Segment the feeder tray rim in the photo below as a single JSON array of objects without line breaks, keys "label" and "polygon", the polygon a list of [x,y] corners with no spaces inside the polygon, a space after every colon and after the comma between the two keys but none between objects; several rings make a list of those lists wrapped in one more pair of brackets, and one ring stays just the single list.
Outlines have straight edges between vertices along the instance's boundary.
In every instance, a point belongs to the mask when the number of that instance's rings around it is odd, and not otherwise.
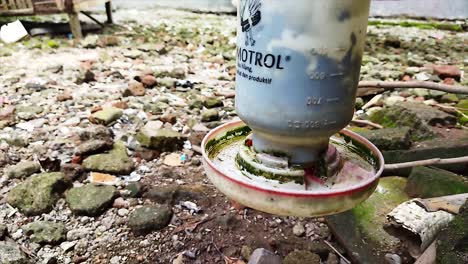
[{"label": "feeder tray rim", "polygon": [[367,148],[371,150],[372,154],[377,157],[379,169],[375,172],[373,176],[356,184],[349,187],[340,188],[324,191],[305,190],[281,191],[272,188],[260,187],[241,180],[236,179],[227,175],[216,167],[208,156],[208,154],[205,147],[209,140],[213,139],[216,134],[221,130],[237,127],[248,126],[241,120],[234,120],[217,127],[209,132],[204,138],[202,142],[202,154],[203,158],[209,167],[216,172],[216,174],[221,176],[237,184],[253,190],[277,195],[301,197],[330,197],[348,195],[370,188],[379,178],[384,168],[384,159],[382,154],[377,147],[365,138],[352,131],[345,129],[343,129],[339,132],[345,135],[364,144]]}]

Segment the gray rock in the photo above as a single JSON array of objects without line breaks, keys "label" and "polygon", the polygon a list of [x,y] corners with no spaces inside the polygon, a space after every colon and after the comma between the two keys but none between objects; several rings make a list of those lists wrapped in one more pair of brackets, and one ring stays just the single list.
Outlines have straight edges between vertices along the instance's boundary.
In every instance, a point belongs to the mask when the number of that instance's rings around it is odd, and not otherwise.
[{"label": "gray rock", "polygon": [[207,122],[219,120],[219,114],[217,110],[215,109],[207,109],[202,112],[201,119],[203,122]]},{"label": "gray rock", "polygon": [[145,197],[149,198],[154,201],[158,203],[171,204],[176,196],[179,189],[178,186],[153,186],[145,195]]},{"label": "gray rock", "polygon": [[169,72],[167,72],[163,75],[165,75],[172,78],[179,79],[185,79],[186,74],[184,69],[180,67],[177,67],[173,69]]},{"label": "gray rock", "polygon": [[429,73],[425,72],[421,72],[419,73],[414,75],[415,79],[421,81],[426,81],[430,79],[431,77],[431,75]]},{"label": "gray rock", "polygon": [[85,172],[83,168],[80,164],[76,164],[68,163],[62,165],[60,171],[64,174],[64,178],[69,182],[72,182],[76,180],[81,180],[81,177],[84,176],[84,172]]},{"label": "gray rock", "polygon": [[326,264],[339,264],[340,262],[340,261],[339,257],[335,254],[330,252],[328,255]]},{"label": "gray rock", "polygon": [[25,88],[27,89],[36,90],[34,91],[39,91],[43,90],[47,88],[45,85],[38,82],[33,82],[35,81],[26,83]]},{"label": "gray rock", "polygon": [[379,148],[381,150],[386,150],[407,149],[411,146],[410,131],[410,127],[399,127],[395,128],[387,128],[374,130],[370,130],[358,131],[358,133],[366,138]]},{"label": "gray rock", "polygon": [[273,253],[273,252],[267,250],[263,248],[258,248],[256,249],[255,249],[250,257],[248,264],[281,264],[282,262],[281,258]]},{"label": "gray rock", "polygon": [[295,224],[293,228],[293,234],[299,237],[304,235],[306,230],[305,229],[304,225],[300,222],[299,222]]},{"label": "gray rock", "polygon": [[137,135],[137,139],[142,146],[153,149],[161,151],[161,152],[166,151],[175,151],[181,149],[185,140],[184,136],[178,132],[171,129],[163,128],[157,128],[160,126],[155,122],[148,122],[140,131]]},{"label": "gray rock", "polygon": [[134,169],[134,164],[132,159],[128,157],[125,145],[120,141],[115,143],[112,149],[109,153],[98,154],[87,157],[83,162],[83,167],[85,170],[106,173],[120,175],[127,175],[131,173]]},{"label": "gray rock", "polygon": [[152,43],[146,43],[138,46],[137,48],[142,51],[149,52],[155,51],[156,52],[160,55],[163,55],[167,53],[168,52],[166,48],[165,44],[156,44],[156,45]]},{"label": "gray rock", "polygon": [[65,253],[72,249],[76,244],[78,242],[74,241],[65,241],[60,244],[60,247],[63,251]]},{"label": "gray rock", "polygon": [[79,228],[77,229],[73,229],[67,232],[66,237],[68,241],[72,241],[77,240],[84,238],[88,235],[92,233],[92,230],[89,228]]},{"label": "gray rock", "polygon": [[108,127],[101,125],[90,125],[85,129],[80,131],[78,134],[81,141],[94,140],[102,140],[106,141],[111,140],[113,136],[111,131]]},{"label": "gray rock", "polygon": [[407,61],[407,64],[410,66],[422,67],[424,65],[424,61],[418,58],[414,57],[409,57]]},{"label": "gray rock", "polygon": [[170,88],[175,87],[176,83],[176,79],[168,77],[164,77],[166,78],[157,78],[158,85],[164,87]]},{"label": "gray rock", "polygon": [[66,230],[65,229],[65,225],[61,223],[56,223],[48,221],[36,221],[21,227],[24,230],[25,234],[29,236],[30,241],[41,244],[57,244],[65,239]]},{"label": "gray rock", "polygon": [[320,256],[316,254],[309,251],[303,250],[296,250],[294,251],[289,253],[285,258],[283,262],[283,264],[301,264],[305,263],[310,264],[319,264],[321,263],[320,258]]},{"label": "gray rock", "polygon": [[160,101],[159,101],[155,103],[152,103],[144,105],[144,110],[153,114],[160,114],[164,112],[164,109],[166,109],[170,106],[168,104]]},{"label": "gray rock", "polygon": [[18,245],[12,242],[0,241],[0,263],[5,264],[27,264],[30,262],[29,261]]},{"label": "gray rock", "polygon": [[30,120],[35,118],[36,116],[44,111],[43,107],[37,106],[31,106],[21,105],[16,107],[16,114],[18,117],[19,118],[25,120]]},{"label": "gray rock", "polygon": [[205,186],[199,184],[185,185],[172,184],[165,186],[155,186],[149,189],[143,196],[144,197],[152,200],[158,203],[167,203],[169,204],[182,201],[188,201],[198,199],[207,195],[211,191]]},{"label": "gray rock", "polygon": [[97,35],[87,35],[85,38],[80,41],[81,46],[85,48],[96,48],[98,45],[99,36]]},{"label": "gray rock", "polygon": [[141,51],[137,50],[127,50],[123,52],[123,56],[128,58],[135,59],[139,58],[144,54]]},{"label": "gray rock", "polygon": [[172,217],[172,210],[168,206],[164,205],[152,205],[150,206],[145,206],[138,208],[130,214],[128,222],[128,226],[136,233],[147,233],[153,231],[160,230],[168,225]]},{"label": "gray rock", "polygon": [[112,141],[110,141],[97,139],[95,140],[90,140],[83,143],[79,145],[76,149],[75,153],[79,155],[87,155],[92,154],[106,150],[110,149],[113,145]]},{"label": "gray rock", "polygon": [[122,217],[123,217],[127,215],[128,215],[129,211],[129,210],[125,208],[120,208],[122,209],[118,209],[117,214]]},{"label": "gray rock", "polygon": [[116,188],[112,186],[97,186],[92,184],[88,184],[83,186],[70,189],[66,194],[66,201],[69,207],[74,214],[91,216],[95,216],[100,214],[110,207],[117,193]]},{"label": "gray rock", "polygon": [[384,105],[387,106],[392,106],[398,103],[406,101],[405,100],[405,98],[401,96],[396,95],[392,95],[384,99]]},{"label": "gray rock", "polygon": [[428,89],[420,88],[413,88],[415,89],[410,89],[411,93],[417,96],[426,98],[429,97],[429,91]]},{"label": "gray rock", "polygon": [[6,170],[6,174],[8,178],[12,179],[13,178],[24,178],[29,176],[35,173],[40,172],[41,168],[41,166],[38,162],[34,161],[23,161],[19,163],[10,167]]},{"label": "gray rock", "polygon": [[123,111],[121,109],[113,107],[108,107],[96,112],[91,115],[90,118],[91,121],[98,124],[109,125],[116,121],[117,120],[123,115]]},{"label": "gray rock", "polygon": [[60,194],[68,188],[68,183],[66,182],[63,173],[55,172],[53,173],[44,173],[29,178],[25,181],[15,187],[8,193],[7,200],[11,205],[18,208],[23,213],[27,215],[36,215],[49,212],[58,199]]}]

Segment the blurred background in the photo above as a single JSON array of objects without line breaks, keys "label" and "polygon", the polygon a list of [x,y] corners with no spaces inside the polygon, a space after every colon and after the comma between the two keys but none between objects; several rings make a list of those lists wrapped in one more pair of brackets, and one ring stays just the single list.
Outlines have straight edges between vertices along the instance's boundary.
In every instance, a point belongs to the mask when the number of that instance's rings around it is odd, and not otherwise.
[{"label": "blurred background", "polygon": [[[464,0],[452,0],[448,1],[436,0],[372,0],[371,11],[371,16],[396,16],[425,17],[444,19],[455,19],[466,18],[468,15],[468,1]],[[180,0],[176,1],[172,0],[138,0],[134,1],[118,0],[114,0],[113,4],[116,8],[137,9],[144,9],[156,6],[178,8],[202,11],[215,12],[236,12],[233,3],[237,0]]]}]

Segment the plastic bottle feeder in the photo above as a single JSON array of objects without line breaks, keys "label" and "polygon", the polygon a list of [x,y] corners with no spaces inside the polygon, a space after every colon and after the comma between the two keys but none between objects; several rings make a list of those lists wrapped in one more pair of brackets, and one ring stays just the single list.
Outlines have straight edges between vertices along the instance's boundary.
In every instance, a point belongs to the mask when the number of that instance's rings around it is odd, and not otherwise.
[{"label": "plastic bottle feeder", "polygon": [[219,190],[231,199],[252,208],[277,215],[316,216],[333,214],[350,209],[369,197],[376,187],[384,164],[383,156],[376,147],[364,138],[344,128],[352,119],[369,12],[370,0],[292,0],[286,3],[280,0],[241,0],[238,9],[236,100],[236,110],[241,120],[229,122],[210,131],[202,142],[204,165],[208,177]]}]

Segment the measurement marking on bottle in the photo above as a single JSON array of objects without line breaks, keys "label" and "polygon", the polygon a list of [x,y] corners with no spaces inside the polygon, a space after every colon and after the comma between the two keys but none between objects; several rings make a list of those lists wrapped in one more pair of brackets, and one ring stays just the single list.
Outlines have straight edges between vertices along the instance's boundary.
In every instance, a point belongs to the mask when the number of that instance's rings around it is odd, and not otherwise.
[{"label": "measurement marking on bottle", "polygon": [[309,52],[310,52],[311,55],[316,56],[324,56],[328,55],[329,50],[330,51],[335,52],[339,52],[346,51],[346,48],[342,47],[331,48],[323,47],[313,47],[315,48],[311,48]]},{"label": "measurement marking on bottle", "polygon": [[325,126],[331,125],[337,123],[337,121],[319,120],[306,120],[302,121],[298,120],[288,120],[288,127],[294,129],[307,129],[322,128]]},{"label": "measurement marking on bottle", "polygon": [[322,56],[327,55],[328,49],[329,48],[323,47],[318,47],[314,48],[311,48],[310,53],[312,55],[320,55]]},{"label": "measurement marking on bottle", "polygon": [[307,105],[318,105],[322,104],[323,98],[321,97],[307,97]]},{"label": "measurement marking on bottle", "polygon": [[318,97],[308,96],[310,97],[306,97],[306,105],[309,106],[320,105],[324,103],[333,103],[341,101],[339,97],[329,98]]},{"label": "measurement marking on bottle", "polygon": [[339,73],[334,73],[328,75],[331,77],[341,76],[344,74],[341,72]]},{"label": "measurement marking on bottle", "polygon": [[309,75],[310,79],[315,80],[323,80],[327,78],[327,73],[325,72],[311,72]]}]

